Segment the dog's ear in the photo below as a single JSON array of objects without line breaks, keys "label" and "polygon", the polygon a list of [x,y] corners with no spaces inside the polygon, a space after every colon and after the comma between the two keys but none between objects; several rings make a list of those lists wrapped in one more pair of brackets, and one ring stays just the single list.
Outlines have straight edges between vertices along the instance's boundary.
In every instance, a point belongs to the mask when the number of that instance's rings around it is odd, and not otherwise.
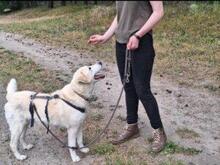
[{"label": "dog's ear", "polygon": [[82,83],[91,83],[91,82],[93,78],[91,74],[87,73],[87,74],[82,71],[81,71],[78,78],[78,81]]}]

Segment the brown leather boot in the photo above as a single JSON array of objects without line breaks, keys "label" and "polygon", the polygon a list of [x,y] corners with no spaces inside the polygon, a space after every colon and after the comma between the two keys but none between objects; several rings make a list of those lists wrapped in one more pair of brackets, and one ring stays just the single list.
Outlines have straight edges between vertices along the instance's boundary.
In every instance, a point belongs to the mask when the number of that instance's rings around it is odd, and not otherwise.
[{"label": "brown leather boot", "polygon": [[165,146],[167,139],[165,132],[163,128],[157,128],[159,129],[155,129],[153,132],[153,140],[152,145],[151,147],[153,152],[160,152]]},{"label": "brown leather boot", "polygon": [[115,145],[123,143],[133,138],[139,137],[140,136],[139,132],[138,125],[137,123],[133,124],[127,124],[125,130],[126,131],[124,131],[115,139],[110,142],[114,145]]}]

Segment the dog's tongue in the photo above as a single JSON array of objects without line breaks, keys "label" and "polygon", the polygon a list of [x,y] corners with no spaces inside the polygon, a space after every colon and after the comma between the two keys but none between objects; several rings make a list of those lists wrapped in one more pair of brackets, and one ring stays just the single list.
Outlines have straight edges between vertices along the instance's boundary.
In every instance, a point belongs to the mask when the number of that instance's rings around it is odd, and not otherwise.
[{"label": "dog's tongue", "polygon": [[105,77],[105,75],[103,74],[96,74],[94,77],[95,80],[104,79]]}]

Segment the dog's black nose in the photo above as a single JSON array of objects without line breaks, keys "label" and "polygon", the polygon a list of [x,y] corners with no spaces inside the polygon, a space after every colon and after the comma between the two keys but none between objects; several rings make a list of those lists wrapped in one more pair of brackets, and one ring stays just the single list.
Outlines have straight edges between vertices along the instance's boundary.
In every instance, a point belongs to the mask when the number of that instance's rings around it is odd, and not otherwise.
[{"label": "dog's black nose", "polygon": [[102,65],[102,62],[100,61],[99,60],[98,64]]}]

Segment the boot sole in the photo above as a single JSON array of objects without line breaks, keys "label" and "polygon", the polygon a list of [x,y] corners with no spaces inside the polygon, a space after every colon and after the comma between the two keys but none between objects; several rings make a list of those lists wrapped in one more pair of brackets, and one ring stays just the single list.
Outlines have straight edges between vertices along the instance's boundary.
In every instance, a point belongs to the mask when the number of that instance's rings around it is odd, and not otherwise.
[{"label": "boot sole", "polygon": [[140,137],[140,133],[136,134],[129,138],[121,141],[113,142],[114,141],[110,142],[114,145],[118,145],[133,139]]}]

